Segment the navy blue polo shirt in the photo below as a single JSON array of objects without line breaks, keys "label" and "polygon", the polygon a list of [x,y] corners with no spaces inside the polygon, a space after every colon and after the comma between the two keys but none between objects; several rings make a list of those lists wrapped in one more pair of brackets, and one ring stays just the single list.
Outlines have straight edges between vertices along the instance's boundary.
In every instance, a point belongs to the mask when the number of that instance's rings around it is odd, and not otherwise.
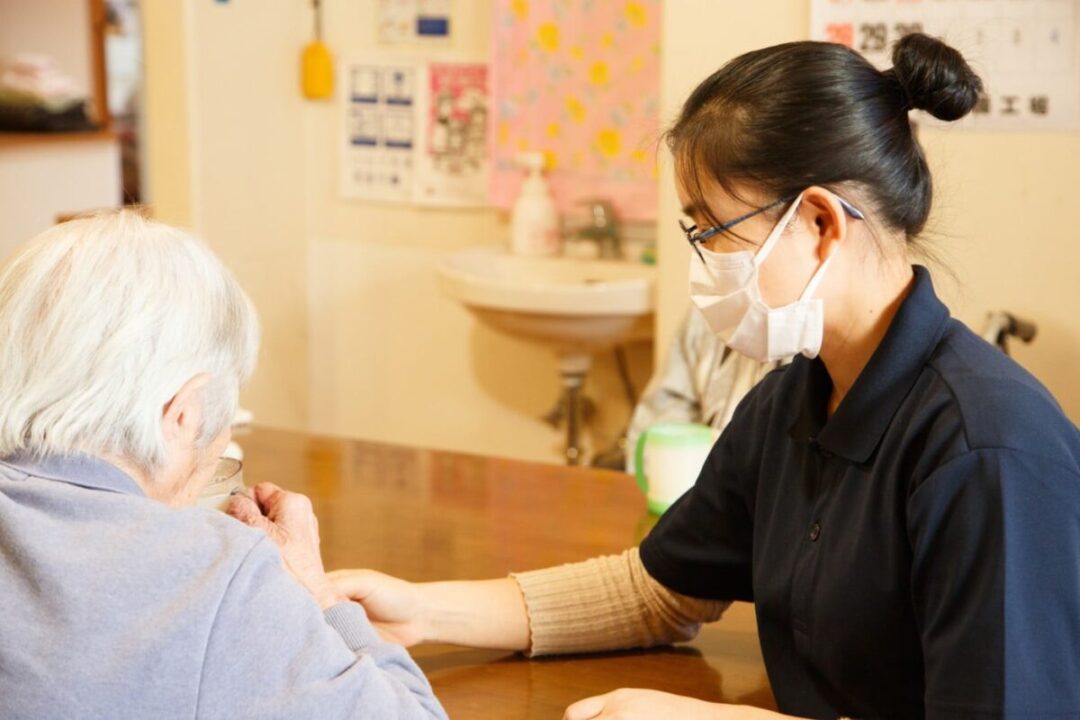
[{"label": "navy blue polo shirt", "polygon": [[769,375],[745,399],[710,454],[695,485],[662,518],[640,548],[646,570],[666,587],[693,597],[754,601],[762,650],[774,694],[782,712],[811,717],[985,717],[1035,715],[1045,718],[1080,715],[1080,433],[1037,379],[951,317],[936,296],[927,270],[916,266],[914,283],[878,349],[831,418],[825,415],[832,384],[821,361],[801,358]]}]

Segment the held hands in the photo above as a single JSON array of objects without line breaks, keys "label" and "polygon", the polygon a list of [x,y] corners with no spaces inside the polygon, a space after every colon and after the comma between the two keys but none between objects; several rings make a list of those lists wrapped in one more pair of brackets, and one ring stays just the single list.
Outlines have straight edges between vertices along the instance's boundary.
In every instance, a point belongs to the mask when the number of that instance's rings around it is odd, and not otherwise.
[{"label": "held hands", "polygon": [[[529,642],[528,617],[520,589],[513,579],[440,583],[411,583],[373,570],[352,569],[332,572],[329,577],[338,592],[363,605],[372,624],[384,639],[407,647],[426,641],[447,642],[464,645],[505,649],[527,649]],[[696,699],[653,690],[622,689],[582,700],[568,707],[563,720],[625,720],[653,720],[657,718],[677,718],[689,720],[778,720],[787,716],[751,706],[710,703]]]},{"label": "held hands", "polygon": [[372,624],[384,640],[409,647],[424,641],[429,635],[420,592],[415,584],[376,571],[363,569],[346,569],[331,572],[328,576],[338,592],[363,606]]},{"label": "held hands", "polygon": [[286,491],[271,483],[262,483],[255,486],[250,494],[236,494],[229,502],[226,512],[247,525],[264,530],[277,546],[289,573],[314,596],[324,610],[347,599],[342,593],[338,592],[325,573],[320,553],[318,522],[309,499],[303,495]]},{"label": "held hands", "polygon": [[647,720],[670,717],[685,720],[774,720],[788,716],[751,706],[710,703],[696,699],[653,690],[633,689],[620,689],[610,693],[581,700],[567,708],[563,720]]}]

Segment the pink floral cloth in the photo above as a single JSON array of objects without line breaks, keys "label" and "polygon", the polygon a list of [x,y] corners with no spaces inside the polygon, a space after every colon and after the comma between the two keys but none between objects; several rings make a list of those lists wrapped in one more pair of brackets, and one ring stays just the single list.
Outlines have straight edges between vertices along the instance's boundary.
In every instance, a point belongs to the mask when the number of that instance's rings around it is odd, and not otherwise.
[{"label": "pink floral cloth", "polygon": [[609,198],[623,219],[655,220],[657,201],[657,144],[659,140],[659,44],[660,0],[496,0],[493,33],[492,87],[494,116],[490,137],[492,162],[490,198],[495,206],[508,208],[517,196],[523,172],[512,163],[520,152],[542,152],[547,158],[549,177],[559,209],[567,212],[583,199]]}]

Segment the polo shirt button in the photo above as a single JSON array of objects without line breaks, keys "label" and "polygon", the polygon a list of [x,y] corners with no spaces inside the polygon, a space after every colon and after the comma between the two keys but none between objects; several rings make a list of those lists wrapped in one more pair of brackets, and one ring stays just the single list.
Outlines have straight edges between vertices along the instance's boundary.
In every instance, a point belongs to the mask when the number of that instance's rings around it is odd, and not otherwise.
[{"label": "polo shirt button", "polygon": [[810,542],[816,542],[820,536],[821,528],[820,523],[816,522],[810,527],[809,537]]}]

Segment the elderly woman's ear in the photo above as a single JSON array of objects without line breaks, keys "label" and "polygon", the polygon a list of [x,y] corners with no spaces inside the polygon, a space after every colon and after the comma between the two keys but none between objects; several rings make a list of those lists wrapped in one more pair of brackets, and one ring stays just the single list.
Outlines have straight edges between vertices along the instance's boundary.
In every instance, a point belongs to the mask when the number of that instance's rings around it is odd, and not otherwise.
[{"label": "elderly woman's ear", "polygon": [[145,477],[142,484],[148,495],[172,505],[183,506],[193,503],[201,490],[211,481],[215,467],[231,436],[229,421],[225,420],[223,428],[213,415],[212,406],[215,400],[207,395],[216,388],[209,373],[199,373],[190,378],[162,408],[161,423],[165,454],[164,463],[149,477]]},{"label": "elderly woman's ear", "polygon": [[164,406],[162,412],[162,432],[168,445],[194,446],[202,432],[206,412],[204,389],[211,379],[207,373],[199,373],[183,384],[177,392]]}]

